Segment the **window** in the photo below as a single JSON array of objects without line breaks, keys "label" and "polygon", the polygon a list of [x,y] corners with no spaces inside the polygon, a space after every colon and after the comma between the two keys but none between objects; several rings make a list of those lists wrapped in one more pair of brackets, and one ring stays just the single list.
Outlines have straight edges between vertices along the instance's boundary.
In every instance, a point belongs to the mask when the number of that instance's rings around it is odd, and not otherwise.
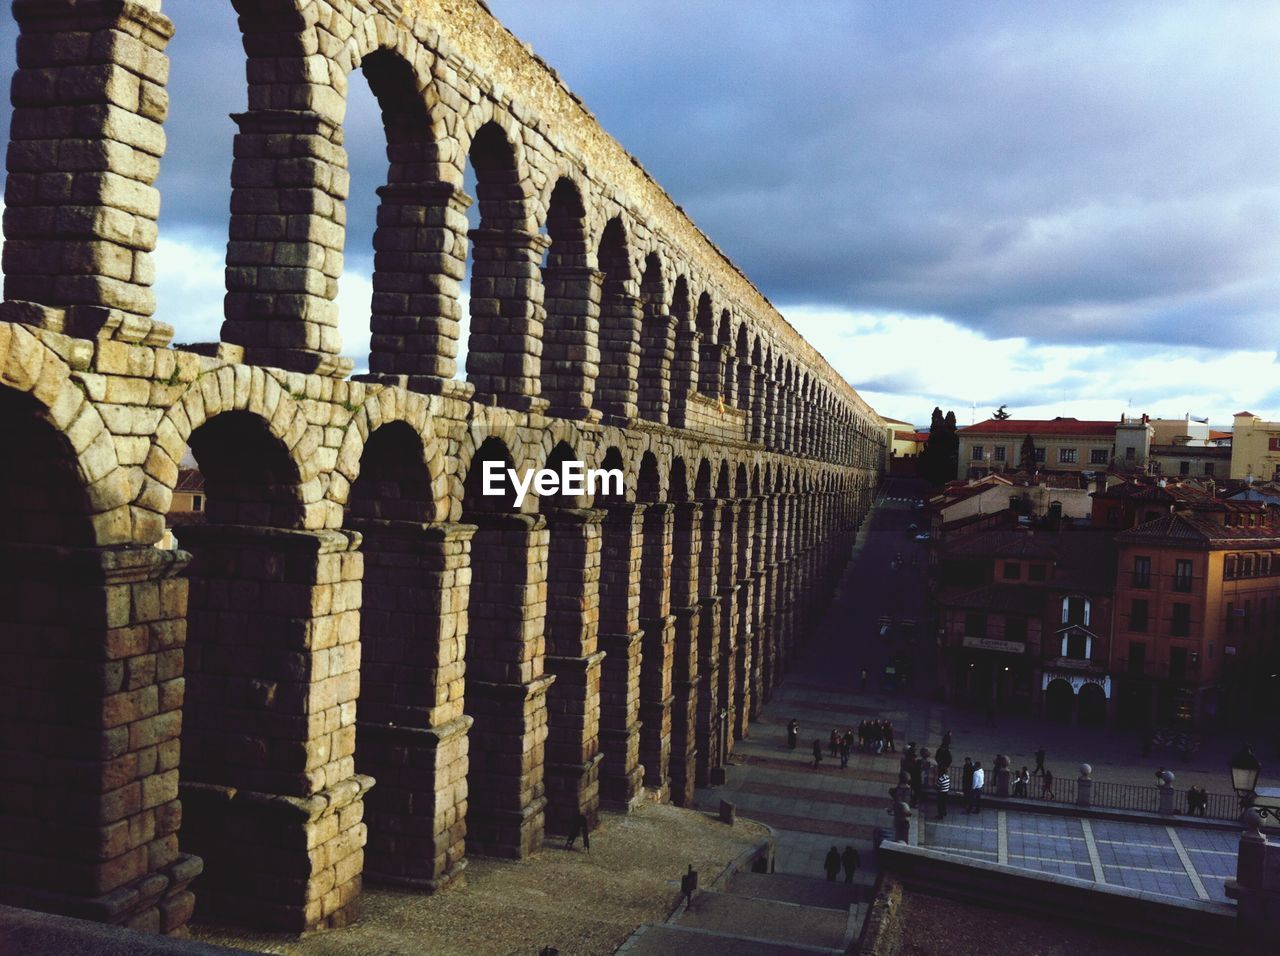
[{"label": "window", "polygon": [[1234,579],[1237,575],[1237,555],[1227,555],[1224,560],[1224,579]]},{"label": "window", "polygon": [[1145,661],[1147,646],[1143,643],[1135,643],[1131,642],[1128,646],[1129,647],[1128,668],[1128,673],[1132,675],[1142,675],[1145,670]]},{"label": "window", "polygon": [[1280,435],[1276,434],[1271,434],[1269,438],[1268,446],[1270,451],[1280,451]]},{"label": "window", "polygon": [[1186,476],[1190,474],[1190,462],[1188,461],[1184,460],[1179,463],[1179,475]]},{"label": "window", "polygon": [[1003,563],[1003,577],[1007,580],[1019,580],[1021,576],[1021,567],[1019,563],[1007,561]]},{"label": "window", "polygon": [[993,449],[993,460],[1000,462],[1006,461],[1006,446],[995,446]]},{"label": "window", "polygon": [[1019,617],[1006,617],[1004,637],[1005,640],[1025,643],[1027,636],[1028,628],[1027,619]]},{"label": "window", "polygon": [[1190,604],[1181,602],[1172,604],[1172,614],[1170,632],[1173,636],[1190,636]]},{"label": "window", "polygon": [[1045,565],[1039,564],[1034,564],[1029,566],[1028,571],[1028,580],[1033,581],[1045,581],[1047,577],[1047,569]]},{"label": "window", "polygon": [[1148,556],[1135,556],[1134,562],[1132,586],[1136,588],[1150,588],[1151,564],[1151,558]]},{"label": "window", "polygon": [[1088,626],[1090,622],[1090,601],[1085,597],[1078,595],[1072,595],[1062,599],[1062,623]]},{"label": "window", "polygon": [[1211,462],[1206,462],[1204,465],[1204,476],[1213,476],[1215,473],[1215,463]]},{"label": "window", "polygon": [[966,636],[979,637],[985,637],[987,633],[987,621],[986,614],[979,612],[967,612],[965,616],[965,628],[964,632]]},{"label": "window", "polygon": [[1241,559],[1240,576],[1253,576],[1254,565],[1253,555],[1243,555]]},{"label": "window", "polygon": [[971,460],[978,461],[982,461],[984,458],[984,446],[980,445],[974,445],[971,454]]},{"label": "window", "polygon": [[[1036,447],[1034,450],[1034,459],[1036,463],[1044,463],[1046,459],[1046,452],[1044,448],[1040,447]],[[1280,467],[1278,467],[1276,472],[1280,473]]]},{"label": "window", "polygon": [[1149,604],[1146,599],[1132,599],[1129,620],[1129,630],[1137,632],[1145,632],[1148,627]]},{"label": "window", "polygon": [[1174,587],[1174,591],[1185,592],[1190,592],[1192,589],[1192,561],[1188,559],[1178,559],[1175,564]]},{"label": "window", "polygon": [[1069,463],[1073,464],[1077,462],[1078,458],[1077,448],[1059,448],[1058,459],[1059,463]]},{"label": "window", "polygon": [[1091,658],[1091,650],[1092,638],[1086,633],[1078,631],[1073,631],[1063,637],[1061,652],[1063,657],[1081,660],[1087,660]]},{"label": "window", "polygon": [[192,512],[198,512],[202,511],[203,505],[203,496],[198,494],[192,496]]},{"label": "window", "polygon": [[1130,446],[1125,448],[1125,455],[1126,461],[1132,461],[1136,460],[1136,449],[1132,446]]},{"label": "window", "polygon": [[1259,556],[1258,565],[1258,571],[1259,575],[1266,576],[1270,573],[1270,554],[1263,554]]},{"label": "window", "polygon": [[1092,449],[1090,453],[1090,463],[1097,465],[1104,465],[1108,463],[1109,459],[1109,455],[1107,449]]}]

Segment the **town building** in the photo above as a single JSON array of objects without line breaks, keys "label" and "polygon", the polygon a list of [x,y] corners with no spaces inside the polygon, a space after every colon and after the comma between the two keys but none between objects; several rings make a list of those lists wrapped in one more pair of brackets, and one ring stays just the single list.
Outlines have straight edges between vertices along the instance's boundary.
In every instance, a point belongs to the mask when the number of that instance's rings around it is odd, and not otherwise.
[{"label": "town building", "polygon": [[984,705],[999,712],[1031,713],[1093,725],[1107,724],[1112,714],[1111,630],[1115,559],[1111,532],[1052,527],[1052,521],[1034,529],[1008,527],[983,531],[949,540],[941,548],[936,574],[940,635],[940,679],[949,700]]},{"label": "town building", "polygon": [[1129,529],[1198,503],[1212,502],[1213,493],[1200,482],[1172,480],[1135,475],[1119,478],[1108,482],[1092,495],[1091,525],[1096,528]]},{"label": "town building", "polygon": [[1275,510],[1257,502],[1207,501],[1173,511],[1117,535],[1117,573],[1115,589],[1118,696],[1117,715],[1122,722],[1136,726],[1162,726],[1179,723],[1196,728],[1224,714],[1233,704],[1258,695],[1255,679],[1264,678],[1270,667],[1249,669],[1260,663],[1273,663],[1280,620],[1280,527]]},{"label": "town building", "polygon": [[1256,480],[1270,480],[1280,478],[1280,421],[1265,421],[1247,410],[1234,415],[1230,465],[1230,477],[1236,479],[1252,478]]},{"label": "town building", "polygon": [[1083,421],[1068,417],[1058,417],[1051,420],[989,419],[958,431],[959,447],[958,478],[977,477],[990,472],[1016,471],[1024,467],[1022,451],[1026,438],[1030,436],[1034,447],[1033,460],[1029,463],[1037,471],[1072,473],[1105,470],[1113,467],[1129,470],[1145,470],[1152,434],[1149,421],[1143,416],[1138,418],[1123,417],[1118,421]]},{"label": "town building", "polygon": [[1196,476],[1211,478],[1228,478],[1230,471],[1232,452],[1231,446],[1200,445],[1185,443],[1171,444],[1152,444],[1149,453],[1149,473],[1156,475]]}]

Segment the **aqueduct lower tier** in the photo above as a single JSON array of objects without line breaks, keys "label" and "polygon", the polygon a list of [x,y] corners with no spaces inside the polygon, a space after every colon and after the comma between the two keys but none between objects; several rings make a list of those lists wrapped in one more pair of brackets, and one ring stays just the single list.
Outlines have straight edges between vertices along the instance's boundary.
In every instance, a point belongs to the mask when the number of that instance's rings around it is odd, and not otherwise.
[{"label": "aqueduct lower tier", "polygon": [[[349,920],[365,876],[433,891],[456,877],[471,852],[520,858],[601,807],[629,808],[644,795],[682,803],[724,763],[820,613],[883,467],[884,442],[871,410],[597,124],[574,97],[475,0],[236,0],[248,66],[249,111],[238,115],[222,342],[171,349],[172,328],[153,317],[152,283],[170,25],[158,0],[14,0],[21,31],[5,198],[5,301],[0,306],[0,428],[8,455],[0,487],[0,901],[165,932],[181,931],[194,910],[254,926],[302,930]],[[347,380],[333,302],[345,243],[346,156],[342,137],[347,75],[363,70],[381,104],[390,166],[377,222],[370,375]],[[486,461],[523,471],[572,460],[625,473],[624,491],[572,497],[481,493]],[[205,520],[176,527],[178,549],[163,547],[180,462],[190,449],[206,481]],[[467,382],[454,381],[466,263],[472,275]],[[480,228],[467,230],[463,169],[476,173]]]},{"label": "aqueduct lower tier", "polygon": [[[343,921],[366,876],[434,890],[461,870],[468,852],[520,857],[601,807],[629,808],[644,794],[684,804],[734,748],[822,608],[874,493],[875,470],[786,456],[669,427],[617,427],[560,420],[384,386],[259,368],[147,345],[76,339],[18,324],[0,323],[0,409],[10,457],[0,481],[5,574],[0,579],[0,802],[0,900],[168,932],[184,926],[197,891],[202,912],[257,926],[302,929]],[[524,470],[569,458],[625,472],[625,494],[525,500],[478,494],[485,460]],[[206,478],[207,524],[177,528],[180,551],[156,548],[154,528],[129,516],[147,503],[166,511],[175,464],[189,444]],[[124,454],[149,463],[141,469],[120,464]]]}]

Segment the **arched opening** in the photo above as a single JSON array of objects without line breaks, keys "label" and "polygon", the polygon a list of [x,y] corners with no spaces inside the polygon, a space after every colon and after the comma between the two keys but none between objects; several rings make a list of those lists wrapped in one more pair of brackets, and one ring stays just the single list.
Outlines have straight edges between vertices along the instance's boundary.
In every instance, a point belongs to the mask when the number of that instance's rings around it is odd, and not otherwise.
[{"label": "arched opening", "polygon": [[620,218],[616,217],[607,222],[598,249],[598,264],[603,276],[600,316],[600,340],[601,362],[596,391],[596,405],[605,415],[623,419],[635,418],[637,411],[637,375],[640,359],[641,306],[637,296],[626,231]]},{"label": "arched opening", "polygon": [[[581,814],[591,829],[597,824],[599,803],[600,717],[597,701],[603,655],[598,648],[599,580],[603,515],[578,499],[558,494],[541,497],[539,504],[549,528],[546,627],[546,669],[555,679],[548,692],[548,733],[546,745],[547,831],[571,833]],[[579,460],[572,447],[562,440],[551,450],[544,467],[558,472],[566,462]]]},{"label": "arched opening", "polygon": [[[203,915],[256,925],[296,930],[343,920],[342,910],[358,896],[363,832],[360,803],[369,781],[354,776],[355,702],[359,686],[361,565],[354,536],[343,532],[302,532],[301,476],[291,455],[263,418],[246,410],[218,414],[191,432],[189,444],[206,484],[205,524],[177,527],[179,545],[192,553],[181,757],[184,825],[190,847],[205,859],[205,872],[196,885]],[[322,795],[325,837],[317,837],[322,821],[300,819],[280,797],[306,800]],[[309,839],[328,865],[310,869],[306,881],[295,878],[298,866],[309,857]],[[293,848],[264,859],[263,845]],[[318,886],[325,886],[324,901],[316,904]]]},{"label": "arched opening", "polygon": [[1079,695],[1078,708],[1079,720],[1082,725],[1093,727],[1100,727],[1105,726],[1107,718],[1107,700],[1104,690],[1098,683],[1087,682],[1082,685]]},{"label": "arched opening", "polygon": [[1063,722],[1071,722],[1075,713],[1076,698],[1071,684],[1064,679],[1055,679],[1050,682],[1045,690],[1045,714],[1048,719]]},{"label": "arched opening", "polygon": [[[437,392],[440,382],[456,377],[461,316],[460,290],[464,278],[468,197],[446,179],[423,92],[412,66],[393,50],[379,49],[365,56],[358,72],[368,84],[350,82],[346,128],[348,142],[381,133],[385,140],[385,165],[366,169],[358,151],[352,153],[350,167],[352,186],[347,212],[346,268],[340,283],[341,320],[346,351],[362,364],[363,315],[349,315],[357,295],[370,296],[368,367],[371,374],[408,375],[411,387]],[[380,116],[380,130],[371,129],[373,115]],[[365,191],[369,182],[377,184],[376,190]]]},{"label": "arched opening", "polygon": [[475,450],[464,480],[463,521],[477,526],[473,540],[464,708],[474,722],[470,730],[470,763],[467,780],[467,838],[469,849],[494,856],[523,857],[540,847],[544,836],[546,695],[553,678],[545,676],[544,632],[547,534],[545,516],[517,513],[514,486],[506,472],[515,466],[502,440],[490,436]]},{"label": "arched opening", "polygon": [[[128,723],[115,716],[126,666],[138,668],[155,649],[149,646],[145,627],[128,628],[129,621],[115,621],[119,633],[111,633],[112,619],[130,603],[129,587],[103,587],[104,569],[93,567],[95,537],[83,478],[69,438],[46,419],[44,408],[27,395],[0,386],[0,421],[4,421],[6,452],[12,456],[0,474],[0,614],[0,834],[0,857],[6,861],[0,880],[0,902],[48,909],[48,893],[87,898],[115,890],[146,873],[146,841],[131,837],[127,818],[101,821],[98,802],[109,778],[124,775],[123,783],[138,786],[125,761],[137,761],[136,752],[104,754],[102,740],[128,752]],[[138,646],[124,659],[109,646],[131,637]],[[121,832],[108,844],[97,834],[104,824]],[[109,864],[102,857],[118,843],[123,843]],[[119,859],[129,853],[142,860]],[[176,824],[162,835],[170,839]]]},{"label": "arched opening", "polygon": [[637,501],[647,503],[643,515],[643,537],[640,577],[640,628],[643,634],[642,642],[640,702],[641,750],[645,785],[663,798],[668,791],[671,730],[672,672],[675,630],[671,610],[674,509],[670,502],[663,501],[658,464],[653,452],[646,452],[642,457],[637,486]]},{"label": "arched opening", "polygon": [[747,416],[745,439],[751,439],[751,429],[752,398],[754,391],[754,369],[751,364],[750,338],[746,322],[742,322],[738,327],[736,339],[735,360],[737,375],[736,391],[734,397],[734,405]]},{"label": "arched opening", "polygon": [[549,415],[577,419],[589,417],[596,380],[600,370],[599,322],[602,275],[589,265],[585,207],[578,187],[570,179],[560,178],[554,187],[550,199],[547,227],[550,242],[542,272],[546,310],[541,367],[542,394],[550,402]]},{"label": "arched opening", "polygon": [[356,770],[378,781],[367,800],[366,876],[371,879],[436,889],[454,876],[463,860],[465,831],[453,784],[466,775],[465,732],[462,703],[450,689],[463,675],[462,645],[466,634],[466,585],[457,579],[468,566],[467,533],[456,526],[435,525],[431,478],[421,435],[406,422],[392,421],[369,434],[348,499],[344,526],[361,534],[364,569],[362,585],[360,691],[355,760]]},{"label": "arched opening", "polygon": [[640,289],[642,311],[641,346],[641,367],[644,373],[639,376],[638,394],[640,417],[664,424],[668,422],[671,396],[671,368],[675,350],[675,329],[674,320],[667,307],[665,286],[660,259],[656,253],[650,253],[647,258]]},{"label": "arched opening", "polygon": [[714,309],[710,295],[705,291],[699,296],[695,322],[700,338],[699,344],[700,356],[698,371],[698,393],[715,400],[720,394],[721,379],[721,367],[720,350],[717,342]]},{"label": "arched opening", "polygon": [[672,295],[671,312],[674,319],[674,352],[670,376],[670,409],[669,422],[675,427],[687,427],[687,404],[698,377],[697,337],[695,332],[687,278],[682,275],[677,278]]},{"label": "arched opening", "polygon": [[521,180],[515,150],[501,126],[492,120],[478,129],[467,152],[477,195],[478,227],[469,232],[472,249],[469,300],[470,322],[466,362],[467,378],[481,398],[492,396],[508,407],[527,408],[530,400],[538,395],[543,314],[538,287],[541,281],[539,266],[546,239],[531,232],[525,186]]},{"label": "arched opening", "polygon": [[727,404],[735,404],[737,397],[737,377],[736,358],[734,352],[734,343],[733,320],[730,310],[726,308],[721,311],[718,332],[718,341],[720,345],[719,361],[721,369],[721,384],[719,396]]},{"label": "arched opening", "polygon": [[[611,488],[597,493],[594,504],[605,510],[600,575],[600,646],[605,653],[600,694],[600,718],[603,759],[601,767],[601,799],[611,807],[629,809],[641,792],[639,704],[641,644],[638,603],[634,600],[641,570],[643,505],[627,501],[625,494]],[[618,447],[608,448],[602,461],[601,468],[624,470],[624,460]]]},{"label": "arched opening", "polygon": [[697,649],[698,607],[698,567],[700,543],[698,506],[691,501],[692,491],[684,458],[676,457],[672,462],[668,477],[667,499],[673,504],[670,604],[674,622],[674,645],[671,674],[672,682],[670,769],[671,800],[682,807],[692,803],[696,772],[695,763],[697,749],[696,716],[698,665]]}]

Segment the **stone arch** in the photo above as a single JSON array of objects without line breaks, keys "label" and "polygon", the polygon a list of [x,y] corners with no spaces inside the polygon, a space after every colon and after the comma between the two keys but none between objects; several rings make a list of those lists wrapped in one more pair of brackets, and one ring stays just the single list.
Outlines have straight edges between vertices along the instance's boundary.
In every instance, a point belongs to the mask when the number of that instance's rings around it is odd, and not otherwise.
[{"label": "stone arch", "polygon": [[652,451],[646,451],[641,456],[640,467],[637,475],[636,494],[636,501],[653,502],[663,501],[665,497],[662,477],[657,458]]},{"label": "stone arch", "polygon": [[619,469],[624,474],[625,486],[622,494],[618,494],[614,488],[606,489],[602,487],[595,497],[595,503],[596,507],[611,503],[618,503],[628,500],[634,500],[636,475],[631,473],[627,467],[626,460],[619,444],[611,444],[602,449],[599,467],[606,470]]},{"label": "stone arch", "polygon": [[[36,422],[47,424],[52,433],[58,434],[75,474],[66,476],[81,488],[77,522],[83,520],[88,526],[77,530],[66,543],[110,545],[140,540],[142,544],[159,539],[163,524],[157,513],[168,510],[169,495],[177,477],[176,459],[170,467],[161,467],[161,457],[148,457],[142,484],[136,495],[127,473],[119,465],[115,443],[97,409],[72,379],[69,366],[25,327],[0,323],[0,392],[9,396],[3,421],[26,421],[40,434]],[[13,483],[19,470],[10,468],[6,498],[23,493]],[[157,516],[143,526],[137,524],[137,517]],[[18,537],[31,537],[38,529],[29,527]],[[41,441],[38,437],[28,434],[22,440]],[[60,537],[73,529],[63,527]]]},{"label": "stone arch", "polygon": [[646,258],[640,288],[642,314],[641,337],[641,366],[644,370],[639,379],[638,406],[641,417],[663,424],[668,423],[671,400],[672,369],[676,348],[677,319],[669,312],[663,262],[656,252],[650,252]]},{"label": "stone arch", "polygon": [[667,499],[674,502],[685,502],[691,500],[693,489],[690,484],[687,468],[683,455],[673,455],[668,472],[667,487]]},{"label": "stone arch", "polygon": [[636,416],[638,393],[637,371],[640,362],[641,316],[628,227],[621,215],[610,218],[601,235],[596,259],[603,277],[600,313],[600,373],[596,388],[597,404],[604,414],[622,419]]},{"label": "stone arch", "polygon": [[[321,436],[318,428],[311,426],[300,406],[272,375],[258,366],[234,365],[208,371],[199,377],[173,402],[155,430],[154,452],[157,447],[176,463],[190,444],[193,433],[216,417],[229,412],[242,412],[259,420],[270,437],[280,442],[297,475],[296,497],[302,513],[296,523],[286,525],[313,529],[339,526],[341,516],[340,507],[325,500],[317,453]],[[176,484],[176,467],[171,474]]]},{"label": "stone arch", "polygon": [[335,468],[330,474],[327,496],[337,508],[346,508],[352,484],[358,479],[363,465],[366,444],[378,430],[390,424],[402,423],[418,435],[429,485],[428,493],[432,506],[425,521],[449,520],[450,514],[449,498],[452,489],[445,465],[445,456],[440,444],[432,439],[434,428],[425,397],[404,389],[386,388],[373,393],[355,413],[346,425]]},{"label": "stone arch", "polygon": [[509,463],[504,467],[517,467],[527,464],[529,455],[514,423],[503,414],[486,417],[475,416],[470,423],[455,454],[457,464],[456,471],[450,482],[450,496],[451,503],[450,520],[461,520],[467,504],[468,481],[475,470],[477,463],[476,457],[482,447],[488,444],[491,452],[494,447],[490,440],[496,441],[502,447],[504,460]]},{"label": "stone arch", "polygon": [[721,382],[719,396],[728,404],[734,404],[737,399],[737,371],[734,351],[735,345],[735,320],[730,308],[724,307],[720,314],[717,336],[719,347],[719,361],[721,372]]},{"label": "stone arch", "polygon": [[696,498],[700,500],[706,500],[714,497],[714,489],[711,462],[704,456],[699,462],[695,480],[694,493]]}]

